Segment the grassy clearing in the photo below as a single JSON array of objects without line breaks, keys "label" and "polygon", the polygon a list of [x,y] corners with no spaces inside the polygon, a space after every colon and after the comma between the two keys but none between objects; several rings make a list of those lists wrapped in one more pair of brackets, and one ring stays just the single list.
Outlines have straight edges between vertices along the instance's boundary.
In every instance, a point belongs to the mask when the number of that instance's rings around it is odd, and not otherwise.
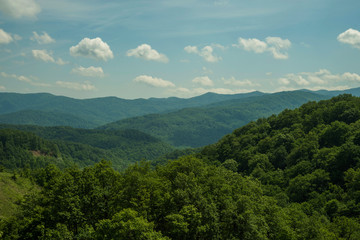
[{"label": "grassy clearing", "polygon": [[4,172],[0,172],[0,218],[6,218],[10,217],[16,213],[18,209],[17,203],[27,194],[33,191],[39,191],[35,184],[32,183],[29,179],[19,176],[19,174],[14,175],[13,173]]}]

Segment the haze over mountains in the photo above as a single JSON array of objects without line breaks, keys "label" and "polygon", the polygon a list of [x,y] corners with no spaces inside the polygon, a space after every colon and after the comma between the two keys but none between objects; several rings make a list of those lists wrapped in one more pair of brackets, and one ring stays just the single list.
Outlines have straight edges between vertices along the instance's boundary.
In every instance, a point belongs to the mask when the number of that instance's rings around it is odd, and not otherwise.
[{"label": "haze over mountains", "polygon": [[[270,94],[256,91],[249,93],[228,95],[222,94],[210,93],[187,99],[174,97],[166,98],[160,98],[138,99],[131,100],[114,97],[110,97],[86,99],[77,99],[45,93],[26,94],[12,93],[0,93],[0,123],[25,124],[30,124],[46,126],[55,126],[62,125],[85,128],[97,127],[112,122],[132,117],[140,116],[148,114],[169,112],[185,108],[200,107],[211,107],[210,104],[223,105],[228,105],[230,100],[247,99],[246,102],[257,101],[262,97]],[[320,96],[329,97],[344,93],[350,93],[358,97],[360,90],[358,88],[341,91],[319,91],[299,90],[302,91],[308,91]]]},{"label": "haze over mountains", "polygon": [[[231,132],[236,128],[256,119],[276,114],[285,109],[293,109],[309,101],[316,101],[330,98],[341,93],[350,93],[356,96],[360,96],[360,88],[341,91],[317,91],[301,90],[268,94],[270,93],[254,92],[242,94],[227,95],[208,93],[197,97],[186,99],[172,97],[168,98],[158,98],[127,100],[114,97],[87,99],[76,99],[43,93],[35,94],[0,93],[0,124],[50,126],[66,126],[85,129],[96,128],[100,131],[105,130],[120,130],[135,129],[150,135],[168,144],[178,147],[199,147],[216,142],[220,137]],[[38,132],[39,128],[27,127],[28,131]],[[82,134],[87,131],[81,130]]]},{"label": "haze over mountains", "polygon": [[[253,93],[229,95],[224,95],[209,93],[189,99],[185,99],[173,97],[169,98],[160,98],[140,99],[130,100],[113,97],[109,97],[88,99],[77,99],[44,93],[32,94],[4,93],[0,93],[0,105],[1,123],[28,124],[51,126],[57,125],[60,120],[58,118],[53,124],[44,122],[43,118],[34,119],[31,123],[27,118],[37,112],[44,117],[47,113],[49,120],[59,116],[59,114],[64,115],[62,122],[69,122],[65,125],[74,126],[82,122],[84,128],[90,128],[122,119],[153,113],[157,113],[185,108],[202,106],[216,102],[227,100],[252,96],[260,96],[266,94],[258,92]],[[75,121],[69,119],[70,116],[80,118]]]}]

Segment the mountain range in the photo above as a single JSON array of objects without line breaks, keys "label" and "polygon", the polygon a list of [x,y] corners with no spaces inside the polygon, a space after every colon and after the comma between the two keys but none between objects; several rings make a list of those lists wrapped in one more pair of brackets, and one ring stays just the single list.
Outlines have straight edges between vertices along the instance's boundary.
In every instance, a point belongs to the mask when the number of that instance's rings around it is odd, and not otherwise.
[{"label": "mountain range", "polygon": [[[23,130],[26,124],[26,130],[38,134],[46,139],[69,140],[76,142],[77,137],[74,136],[74,132],[82,137],[80,142],[95,147],[100,147],[89,144],[90,139],[98,134],[114,136],[122,131],[133,129],[143,133],[143,136],[150,136],[165,144],[160,146],[173,146],[178,148],[199,147],[214,143],[223,136],[231,132],[235,129],[257,119],[267,117],[280,112],[285,109],[293,109],[307,102],[328,99],[339,94],[350,93],[355,96],[360,96],[360,88],[341,91],[330,91],[322,90],[318,91],[302,90],[273,93],[254,92],[241,94],[227,95],[209,93],[189,99],[175,98],[158,98],[127,100],[114,97],[87,99],[76,99],[43,93],[35,94],[0,93],[0,123],[5,124],[20,125],[11,127]],[[63,128],[60,135],[52,134],[55,128],[39,128],[38,126],[66,126],[70,128]],[[11,126],[3,125],[2,128]]]}]

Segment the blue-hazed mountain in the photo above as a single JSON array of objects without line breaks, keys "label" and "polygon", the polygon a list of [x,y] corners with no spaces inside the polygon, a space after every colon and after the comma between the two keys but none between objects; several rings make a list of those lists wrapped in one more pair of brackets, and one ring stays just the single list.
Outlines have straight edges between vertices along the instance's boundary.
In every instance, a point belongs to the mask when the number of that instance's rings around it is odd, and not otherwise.
[{"label": "blue-hazed mountain", "polygon": [[88,121],[73,114],[63,113],[50,111],[32,110],[21,110],[21,111],[0,115],[0,123],[14,124],[21,125],[28,125],[51,126],[71,126],[77,128],[92,128],[96,126],[92,120]]},{"label": "blue-hazed mountain", "polygon": [[101,129],[136,129],[157,137],[176,146],[182,146],[199,147],[216,142],[220,137],[231,132],[236,128],[256,119],[269,116],[280,112],[285,109],[292,109],[310,101],[316,101],[330,98],[330,95],[322,95],[307,91],[294,91],[290,92],[283,92],[239,99],[235,99],[211,104],[203,107],[182,109],[177,111],[161,114],[153,114],[137,117],[122,120],[102,126]]},{"label": "blue-hazed mountain", "polygon": [[85,128],[91,128],[122,119],[154,113],[158,113],[177,110],[184,108],[201,106],[226,100],[245,98],[251,96],[260,96],[266,94],[259,92],[252,92],[252,93],[229,95],[210,93],[187,99],[173,97],[167,98],[161,98],[139,99],[130,100],[113,97],[109,97],[88,99],[77,99],[44,93],[32,94],[4,93],[0,93],[0,123],[13,124],[28,124],[46,126],[57,126],[62,125]]}]

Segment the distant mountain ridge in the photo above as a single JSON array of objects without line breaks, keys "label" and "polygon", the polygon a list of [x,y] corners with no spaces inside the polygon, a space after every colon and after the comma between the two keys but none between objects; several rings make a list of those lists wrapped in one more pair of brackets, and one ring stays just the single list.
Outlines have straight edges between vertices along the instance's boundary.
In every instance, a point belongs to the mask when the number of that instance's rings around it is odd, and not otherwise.
[{"label": "distant mountain ridge", "polygon": [[66,113],[48,111],[34,110],[21,110],[21,111],[0,115],[0,123],[4,123],[20,125],[28,125],[51,126],[71,126],[77,128],[92,128],[97,126],[90,121],[85,120],[72,114]]},{"label": "distant mountain ridge", "polygon": [[160,114],[151,114],[122,120],[102,126],[101,129],[136,129],[154,136],[163,140],[176,146],[199,147],[213,143],[236,128],[256,119],[269,116],[280,112],[285,109],[292,109],[310,101],[316,101],[331,98],[327,95],[322,95],[306,91],[293,91],[291,92],[283,92],[239,99],[235,99],[219,102],[196,108],[188,108],[168,113]]},{"label": "distant mountain ridge", "polygon": [[[187,99],[174,97],[166,98],[160,98],[138,99],[131,100],[114,97],[109,97],[86,99],[77,99],[61,96],[57,96],[47,93],[22,94],[16,93],[0,93],[0,123],[11,124],[30,124],[46,126],[56,126],[66,124],[73,127],[91,128],[122,119],[154,113],[158,113],[172,111],[184,108],[201,106],[220,101],[264,95],[266,93],[256,92],[242,94],[226,95],[211,93]],[[83,122],[80,126],[73,121],[69,121],[69,114],[79,119],[77,121]],[[34,113],[39,113],[42,117],[37,119],[34,117]],[[59,118],[62,113],[66,119]],[[56,120],[53,119],[56,115]]]},{"label": "distant mountain ridge", "polygon": [[[301,90],[273,93],[252,92],[243,94],[225,95],[213,93],[209,93],[189,99],[183,99],[174,97],[127,100],[114,97],[87,99],[83,100],[51,95],[46,93],[32,94],[0,93],[0,116],[0,124],[13,124],[47,126],[67,126],[75,128],[91,129],[95,128],[103,130],[121,130],[134,129],[145,133],[175,147],[201,147],[215,142],[223,136],[244,125],[251,121],[278,113],[285,109],[293,109],[309,101],[324,100],[343,93],[350,93],[356,96],[360,96],[360,88],[341,91],[329,91],[323,90],[317,91]],[[80,129],[75,131],[80,133]]]}]

